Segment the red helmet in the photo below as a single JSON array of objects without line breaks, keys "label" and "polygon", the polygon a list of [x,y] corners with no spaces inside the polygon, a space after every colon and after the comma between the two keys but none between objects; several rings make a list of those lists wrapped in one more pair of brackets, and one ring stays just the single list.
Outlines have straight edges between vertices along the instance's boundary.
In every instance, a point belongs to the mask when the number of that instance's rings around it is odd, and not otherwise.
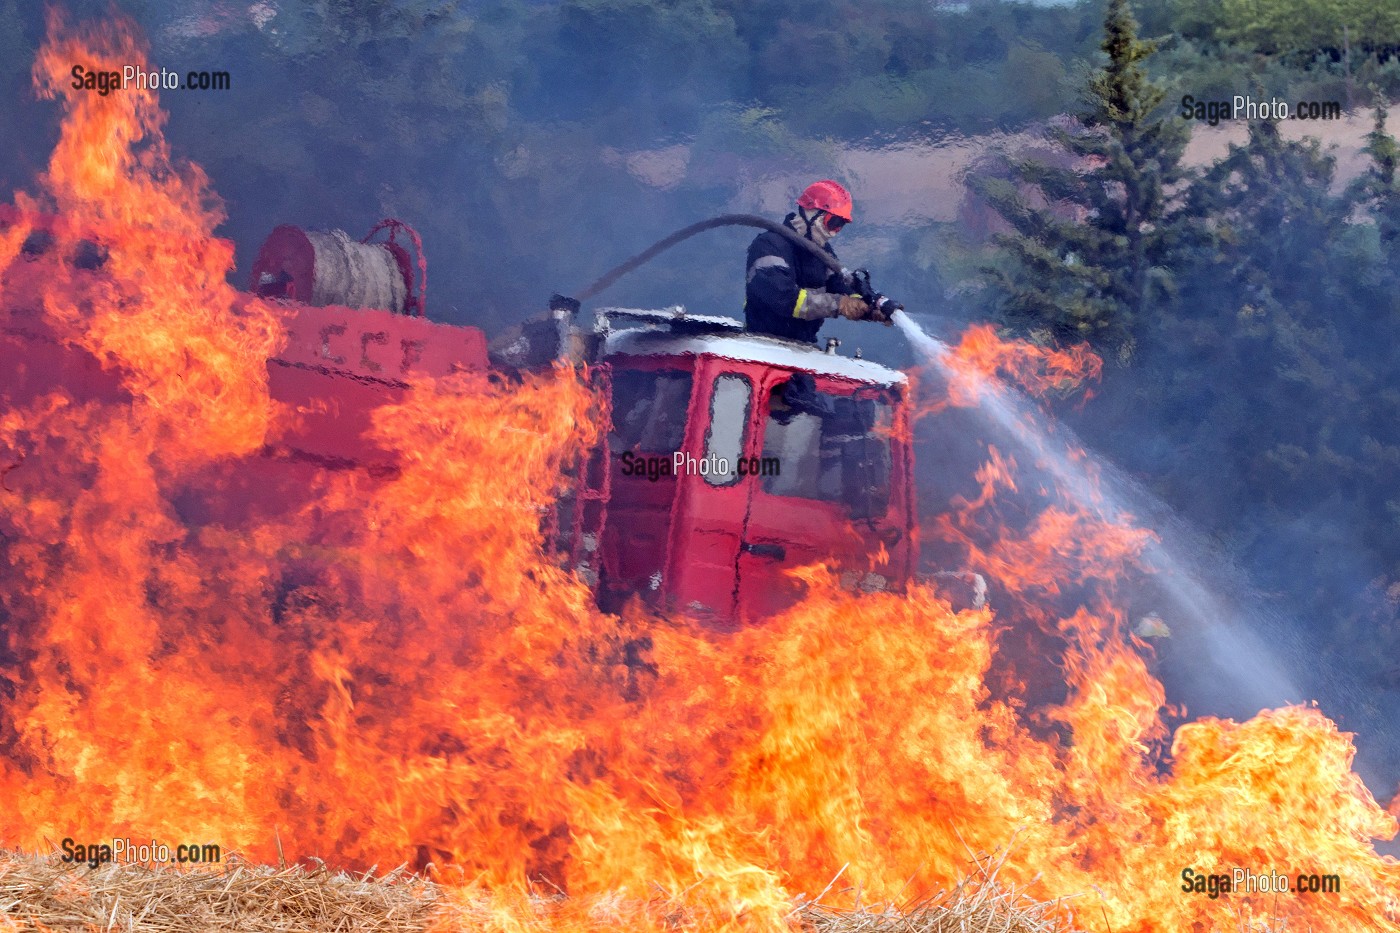
[{"label": "red helmet", "polygon": [[798,206],[811,210],[816,209],[825,211],[848,222],[852,220],[853,201],[849,192],[838,182],[828,179],[814,182],[803,191],[797,201]]}]

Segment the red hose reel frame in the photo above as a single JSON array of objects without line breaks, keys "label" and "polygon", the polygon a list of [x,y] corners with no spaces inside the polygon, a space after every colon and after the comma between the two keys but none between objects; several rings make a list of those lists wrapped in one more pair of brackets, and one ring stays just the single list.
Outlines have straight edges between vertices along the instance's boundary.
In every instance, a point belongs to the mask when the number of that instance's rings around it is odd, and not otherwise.
[{"label": "red hose reel frame", "polygon": [[[386,218],[377,223],[359,242],[368,244],[379,231],[388,229],[389,233],[384,245],[395,258],[408,289],[408,294],[405,301],[405,313],[412,316],[425,317],[425,301],[427,286],[427,264],[420,236],[411,225],[395,218]],[[401,231],[411,240],[416,258],[418,288],[415,294],[412,261],[406,249],[396,239]]]}]

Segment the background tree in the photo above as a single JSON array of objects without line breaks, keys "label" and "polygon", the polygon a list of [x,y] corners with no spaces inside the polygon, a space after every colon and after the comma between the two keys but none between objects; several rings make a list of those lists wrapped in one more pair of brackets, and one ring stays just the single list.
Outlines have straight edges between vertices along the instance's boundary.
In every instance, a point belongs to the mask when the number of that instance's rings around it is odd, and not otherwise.
[{"label": "background tree", "polygon": [[1174,24],[1186,35],[1209,35],[1217,41],[1244,45],[1263,53],[1303,53],[1306,57],[1321,52],[1344,53],[1348,48],[1358,54],[1370,55],[1400,46],[1400,8],[1394,4],[1372,0],[1271,0],[1263,4],[1256,0],[1178,0]]},{"label": "background tree", "polygon": [[1185,176],[1180,163],[1189,134],[1183,122],[1161,113],[1166,91],[1149,79],[1143,64],[1157,49],[1157,42],[1141,40],[1126,0],[1110,0],[1104,23],[1106,63],[1089,78],[1085,109],[1076,128],[1052,128],[1048,137],[1068,158],[1059,166],[1037,158],[1012,163],[1004,177],[983,178],[976,187],[1013,231],[993,238],[1002,253],[988,269],[1002,316],[1010,323],[1031,331],[1045,330],[1061,341],[1087,341],[1130,357],[1144,310],[1171,284],[1167,266],[1181,230],[1172,192]]},{"label": "background tree", "polygon": [[1367,210],[1375,222],[1380,243],[1390,259],[1400,261],[1400,173],[1400,144],[1386,131],[1387,111],[1382,104],[1374,109],[1374,124],[1372,132],[1368,135],[1365,150],[1369,163],[1365,172],[1352,187],[1353,195]]}]

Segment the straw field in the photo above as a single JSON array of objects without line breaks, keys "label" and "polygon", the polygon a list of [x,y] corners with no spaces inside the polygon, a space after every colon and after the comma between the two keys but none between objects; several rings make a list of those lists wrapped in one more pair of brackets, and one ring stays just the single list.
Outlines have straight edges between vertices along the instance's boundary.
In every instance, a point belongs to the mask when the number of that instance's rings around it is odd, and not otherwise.
[{"label": "straw field", "polygon": [[[142,933],[221,933],[293,933],[408,933],[500,929],[499,915],[451,892],[403,869],[376,877],[334,872],[323,866],[263,866],[234,859],[216,870],[191,870],[112,863],[97,866],[65,864],[56,857],[0,852],[0,931],[138,931]],[[899,909],[839,910],[812,903],[793,912],[794,927],[822,933],[1075,933],[1053,919],[1052,904],[1039,904],[991,882],[965,884],[929,900]],[[548,898],[538,899],[529,928],[546,929],[551,909]],[[619,913],[617,925],[595,911],[590,926],[623,930],[631,926]],[[677,930],[692,926],[675,914]]]}]

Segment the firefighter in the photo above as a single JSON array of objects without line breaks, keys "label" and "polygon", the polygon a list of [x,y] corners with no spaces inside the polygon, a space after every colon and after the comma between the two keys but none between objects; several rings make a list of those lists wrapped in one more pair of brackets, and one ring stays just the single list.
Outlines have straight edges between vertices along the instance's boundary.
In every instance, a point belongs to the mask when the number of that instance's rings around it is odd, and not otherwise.
[{"label": "firefighter", "polygon": [[[745,314],[749,330],[798,341],[815,343],[823,320],[839,316],[852,320],[872,320],[887,324],[892,303],[877,300],[880,296],[861,297],[856,279],[850,273],[832,273],[818,258],[778,233],[767,231],[755,238],[748,249]],[[820,180],[805,189],[796,202],[796,211],[787,215],[783,224],[836,258],[828,241],[852,220],[852,196],[843,186],[833,180]]]}]

